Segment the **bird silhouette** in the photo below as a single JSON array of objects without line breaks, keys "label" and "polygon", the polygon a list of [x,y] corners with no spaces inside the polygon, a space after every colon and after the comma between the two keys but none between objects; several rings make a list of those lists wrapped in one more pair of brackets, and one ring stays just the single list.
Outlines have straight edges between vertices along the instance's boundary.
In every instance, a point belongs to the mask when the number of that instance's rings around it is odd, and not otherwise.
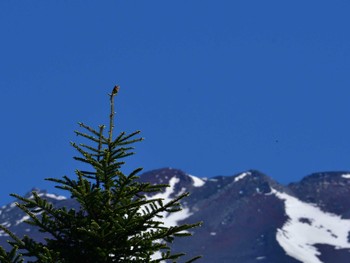
[{"label": "bird silhouette", "polygon": [[113,88],[112,93],[112,95],[116,95],[118,92],[120,87],[121,86],[117,85]]}]

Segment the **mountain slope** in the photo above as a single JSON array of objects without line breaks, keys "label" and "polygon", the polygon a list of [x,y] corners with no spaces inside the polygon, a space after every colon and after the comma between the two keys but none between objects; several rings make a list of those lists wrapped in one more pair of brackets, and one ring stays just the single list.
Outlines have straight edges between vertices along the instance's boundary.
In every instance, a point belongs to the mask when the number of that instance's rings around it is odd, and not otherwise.
[{"label": "mountain slope", "polygon": [[[173,246],[175,251],[187,252],[188,256],[202,254],[203,258],[199,262],[230,262],[251,263],[255,262],[282,263],[293,263],[302,262],[309,263],[348,262],[350,254],[350,203],[349,199],[350,189],[350,172],[332,172],[312,174],[299,182],[284,186],[258,171],[251,170],[232,176],[219,176],[211,178],[199,178],[176,169],[164,168],[144,173],[140,178],[141,181],[150,182],[154,184],[170,184],[166,191],[157,195],[165,200],[169,200],[184,192],[191,192],[190,196],[183,201],[183,211],[170,215],[164,214],[164,224],[171,225],[182,223],[194,223],[200,221],[204,222],[203,226],[194,230],[194,234],[192,238],[177,239]],[[29,233],[42,241],[44,236],[34,229],[23,223],[25,216],[12,204],[0,208],[0,223],[9,227],[13,231],[20,235]],[[39,193],[56,205],[63,206],[78,206],[73,200],[41,191]],[[7,238],[6,234],[0,232],[0,244],[4,245]]]}]

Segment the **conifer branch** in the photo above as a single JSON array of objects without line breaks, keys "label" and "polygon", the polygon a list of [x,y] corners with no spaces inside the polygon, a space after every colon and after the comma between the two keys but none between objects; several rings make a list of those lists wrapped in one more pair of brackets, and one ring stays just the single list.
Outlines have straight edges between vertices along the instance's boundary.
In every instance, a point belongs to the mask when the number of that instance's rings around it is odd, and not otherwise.
[{"label": "conifer branch", "polygon": [[23,246],[24,244],[22,240],[9,230],[7,228],[0,224],[0,230],[4,231],[7,234],[14,240],[15,240],[15,241],[19,246]]},{"label": "conifer branch", "polygon": [[[37,258],[38,262],[44,263],[53,262],[61,263],[66,262],[84,262],[88,263],[103,262],[128,262],[159,263],[164,260],[175,262],[185,254],[172,252],[170,245],[176,237],[189,236],[188,230],[200,225],[201,223],[167,227],[164,223],[164,219],[167,215],[181,210],[180,200],[186,197],[189,193],[182,194],[167,202],[160,198],[146,196],[146,194],[161,192],[170,185],[145,183],[139,181],[137,174],[142,168],[136,169],[127,175],[120,170],[123,164],[122,159],[133,154],[133,147],[129,145],[142,140],[136,137],[139,131],[128,134],[122,132],[113,140],[114,120],[114,101],[120,86],[115,86],[110,95],[110,114],[108,135],[104,136],[105,125],[100,125],[98,129],[94,129],[87,125],[79,123],[84,132],[76,131],[76,135],[81,136],[93,145],[70,143],[81,155],[73,158],[84,164],[88,164],[91,169],[75,170],[75,179],[64,176],[60,179],[50,178],[45,179],[56,183],[55,188],[69,191],[72,199],[76,201],[79,206],[78,210],[61,207],[57,207],[39,194],[32,192],[33,197],[27,198],[12,194],[22,202],[16,205],[30,218],[23,222],[37,227],[39,231],[52,234],[41,243],[25,235],[22,240],[5,227],[0,225],[0,229],[6,232],[12,239],[12,249],[9,253],[0,248],[0,262],[19,263],[22,257]],[[153,260],[152,256],[157,252],[161,252],[161,258]],[[186,263],[192,262],[199,257],[195,257]]]},{"label": "conifer branch", "polygon": [[[79,122],[79,124],[78,122],[79,126],[84,128],[93,134],[99,137],[100,137],[101,133],[97,131],[89,126],[84,124],[85,123]],[[102,125],[98,127],[102,128],[101,127],[101,126],[105,126],[104,125]],[[104,138],[103,135],[102,138]]]},{"label": "conifer branch", "polygon": [[[99,133],[99,140],[100,138],[98,145],[98,152],[97,161],[100,162],[101,153],[102,147],[102,140],[103,132],[105,127],[104,125],[100,125],[99,128],[100,128]],[[100,186],[100,180],[99,175],[98,177],[96,173],[96,179],[95,177],[96,183],[96,187],[99,188]]]}]

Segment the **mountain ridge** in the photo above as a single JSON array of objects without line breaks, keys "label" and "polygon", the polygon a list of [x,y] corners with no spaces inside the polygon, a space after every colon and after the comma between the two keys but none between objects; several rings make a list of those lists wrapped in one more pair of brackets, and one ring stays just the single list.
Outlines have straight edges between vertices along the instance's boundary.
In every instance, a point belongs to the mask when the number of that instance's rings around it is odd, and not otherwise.
[{"label": "mountain ridge", "polygon": [[[203,221],[203,226],[194,230],[194,234],[190,241],[191,247],[188,246],[189,239],[178,239],[173,246],[174,251],[187,252],[188,256],[203,254],[203,259],[199,262],[234,262],[249,263],[253,262],[286,263],[304,262],[308,263],[349,262],[344,260],[350,255],[350,201],[346,200],[350,193],[350,172],[346,171],[314,173],[305,177],[298,182],[282,185],[267,175],[256,170],[250,170],[230,176],[219,176],[208,178],[197,177],[178,169],[168,168],[162,168],[142,173],[139,180],[156,184],[170,184],[167,190],[156,196],[168,200],[184,192],[191,192],[190,196],[182,203],[183,211],[178,214],[170,215],[165,214],[164,224],[192,223]],[[15,212],[15,207],[12,203],[0,208],[0,223],[8,227],[13,231],[21,235],[29,233],[42,241],[43,235],[23,224],[24,215]],[[78,206],[71,199],[38,190],[40,194],[58,206]],[[4,245],[7,236],[0,232],[0,245]]]}]

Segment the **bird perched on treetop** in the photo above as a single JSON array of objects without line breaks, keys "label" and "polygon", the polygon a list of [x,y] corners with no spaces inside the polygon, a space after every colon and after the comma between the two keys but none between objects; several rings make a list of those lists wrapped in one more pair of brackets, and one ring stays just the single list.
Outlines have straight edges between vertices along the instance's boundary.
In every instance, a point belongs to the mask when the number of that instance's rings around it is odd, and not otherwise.
[{"label": "bird perched on treetop", "polygon": [[118,92],[120,87],[121,86],[117,85],[113,88],[112,95],[116,95]]}]

